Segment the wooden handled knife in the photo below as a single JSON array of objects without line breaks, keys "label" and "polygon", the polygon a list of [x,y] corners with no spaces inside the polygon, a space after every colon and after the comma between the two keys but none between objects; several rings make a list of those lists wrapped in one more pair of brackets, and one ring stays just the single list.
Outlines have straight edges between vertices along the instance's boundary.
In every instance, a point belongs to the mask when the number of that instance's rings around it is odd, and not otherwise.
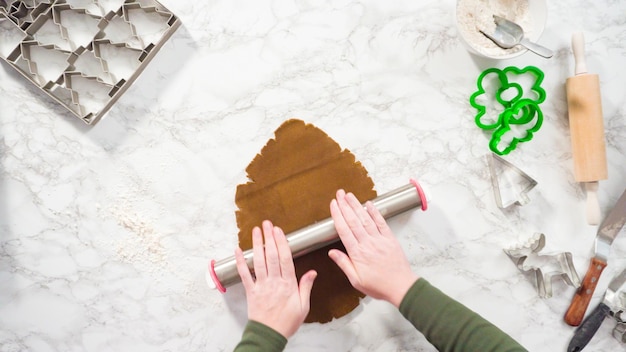
[{"label": "wooden handled knife", "polygon": [[566,323],[572,326],[576,326],[580,325],[602,272],[606,267],[611,245],[626,221],[626,189],[618,200],[615,206],[599,227],[595,241],[595,254],[590,263],[588,270],[567,311],[564,319]]},{"label": "wooden handled knife", "polygon": [[615,312],[615,309],[621,309],[618,294],[626,288],[626,268],[623,271],[612,279],[602,301],[598,305],[583,321],[581,325],[576,330],[575,334],[570,342],[567,351],[570,352],[577,352],[582,350],[587,345],[611,311]]}]

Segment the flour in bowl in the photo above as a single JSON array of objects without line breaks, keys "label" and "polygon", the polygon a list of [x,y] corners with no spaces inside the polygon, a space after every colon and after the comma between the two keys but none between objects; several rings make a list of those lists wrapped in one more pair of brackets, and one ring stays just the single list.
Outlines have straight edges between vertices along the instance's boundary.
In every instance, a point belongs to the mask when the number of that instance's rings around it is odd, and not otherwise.
[{"label": "flour in bowl", "polygon": [[493,15],[503,17],[520,25],[524,30],[524,36],[527,37],[531,35],[532,31],[529,13],[529,0],[459,0],[457,4],[456,14],[459,31],[464,40],[477,51],[483,54],[491,56],[502,56],[514,53],[523,49],[520,45],[509,49],[503,49],[498,46],[480,32],[481,30],[491,34],[495,29],[495,25]]}]

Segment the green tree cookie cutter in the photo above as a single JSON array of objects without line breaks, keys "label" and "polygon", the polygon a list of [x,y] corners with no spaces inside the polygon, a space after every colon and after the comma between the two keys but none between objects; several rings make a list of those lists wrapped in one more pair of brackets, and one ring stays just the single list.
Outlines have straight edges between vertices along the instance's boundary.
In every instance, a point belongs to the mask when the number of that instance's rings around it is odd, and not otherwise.
[{"label": "green tree cookie cutter", "polygon": [[[546,99],[546,91],[540,86],[544,78],[544,73],[538,68],[534,66],[528,66],[522,69],[510,66],[503,69],[490,68],[482,72],[477,79],[477,90],[471,95],[469,100],[472,107],[476,108],[475,122],[478,127],[484,130],[496,129],[489,144],[491,150],[498,155],[504,155],[515,149],[518,143],[531,140],[534,133],[542,126],[543,115],[538,105]],[[485,88],[485,77],[491,74],[495,74],[499,85],[495,91],[492,101],[496,101],[505,109],[498,115],[496,120],[491,122],[483,120],[487,112],[488,106],[480,104],[477,100],[483,95],[488,94]],[[529,124],[526,134],[522,137],[516,137],[512,138],[509,145],[501,150],[497,147],[502,141],[502,137],[511,130],[511,125],[524,125]],[[530,92],[535,94],[533,98],[524,97],[526,93],[519,83],[510,81],[509,76],[515,77],[527,74],[533,75],[535,79],[530,88]],[[513,89],[516,94],[512,97],[506,98],[505,94]],[[535,124],[530,124],[536,117]]]}]

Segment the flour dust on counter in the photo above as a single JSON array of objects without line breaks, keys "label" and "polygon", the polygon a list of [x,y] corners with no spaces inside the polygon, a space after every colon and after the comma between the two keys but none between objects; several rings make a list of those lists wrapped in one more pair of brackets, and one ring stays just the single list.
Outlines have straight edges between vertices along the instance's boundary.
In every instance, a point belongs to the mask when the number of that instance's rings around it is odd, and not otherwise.
[{"label": "flour dust on counter", "polygon": [[[132,182],[119,181],[118,190],[104,201],[99,212],[101,219],[114,222],[119,231],[97,240],[103,248],[110,248],[115,260],[130,266],[144,277],[155,284],[155,289],[161,292],[174,292],[182,287],[188,293],[196,285],[197,277],[190,259],[179,246],[175,238],[167,235],[171,232],[162,224],[167,222],[166,210],[160,204],[160,200],[150,192],[150,182],[145,180],[143,185]],[[133,179],[127,175],[126,179]]]},{"label": "flour dust on counter", "polygon": [[162,235],[155,231],[152,225],[140,214],[134,212],[128,200],[126,200],[111,207],[110,212],[117,220],[119,225],[128,230],[128,236],[116,245],[116,254],[120,260],[129,264],[139,267],[144,271],[156,274],[163,271],[166,267],[167,255],[166,251],[161,242]]},{"label": "flour dust on counter", "polygon": [[127,265],[129,270],[147,285],[145,294],[151,297],[162,297],[168,301],[176,297],[171,303],[170,309],[176,310],[181,309],[192,311],[200,308],[207,303],[204,293],[205,283],[198,266],[197,260],[181,245],[181,239],[170,235],[170,231],[159,223],[158,219],[167,219],[164,210],[156,212],[143,205],[147,202],[159,203],[154,197],[134,191],[127,190],[127,193],[118,193],[115,198],[110,201],[109,205],[100,210],[101,217],[109,221],[113,220],[119,231],[96,241],[99,247],[111,249],[111,260]]}]

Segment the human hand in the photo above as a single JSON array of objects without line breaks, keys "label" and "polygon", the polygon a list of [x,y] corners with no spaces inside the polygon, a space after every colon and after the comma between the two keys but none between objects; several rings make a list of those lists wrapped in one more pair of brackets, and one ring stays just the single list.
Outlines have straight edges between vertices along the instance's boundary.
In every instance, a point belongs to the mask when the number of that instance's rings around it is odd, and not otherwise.
[{"label": "human hand", "polygon": [[256,227],[252,230],[255,281],[245,261],[241,248],[237,248],[235,253],[237,268],[246,292],[248,307],[248,318],[268,326],[287,338],[293,335],[304,321],[310,309],[310,297],[312,286],[317,274],[312,270],[303,275],[298,285],[291,251],[283,231],[267,220],[262,223],[265,246],[263,244],[263,239],[260,227]]},{"label": "human hand", "polygon": [[329,256],[341,269],[355,288],[367,295],[377,299],[383,299],[398,307],[411,286],[419,277],[411,271],[410,265],[399,243],[388,226],[384,218],[371,202],[366,202],[366,211],[356,197],[351,193],[346,194],[343,190],[339,190],[330,205],[331,214],[337,231],[347,251],[347,255],[339,250],[333,249],[328,252]]}]

